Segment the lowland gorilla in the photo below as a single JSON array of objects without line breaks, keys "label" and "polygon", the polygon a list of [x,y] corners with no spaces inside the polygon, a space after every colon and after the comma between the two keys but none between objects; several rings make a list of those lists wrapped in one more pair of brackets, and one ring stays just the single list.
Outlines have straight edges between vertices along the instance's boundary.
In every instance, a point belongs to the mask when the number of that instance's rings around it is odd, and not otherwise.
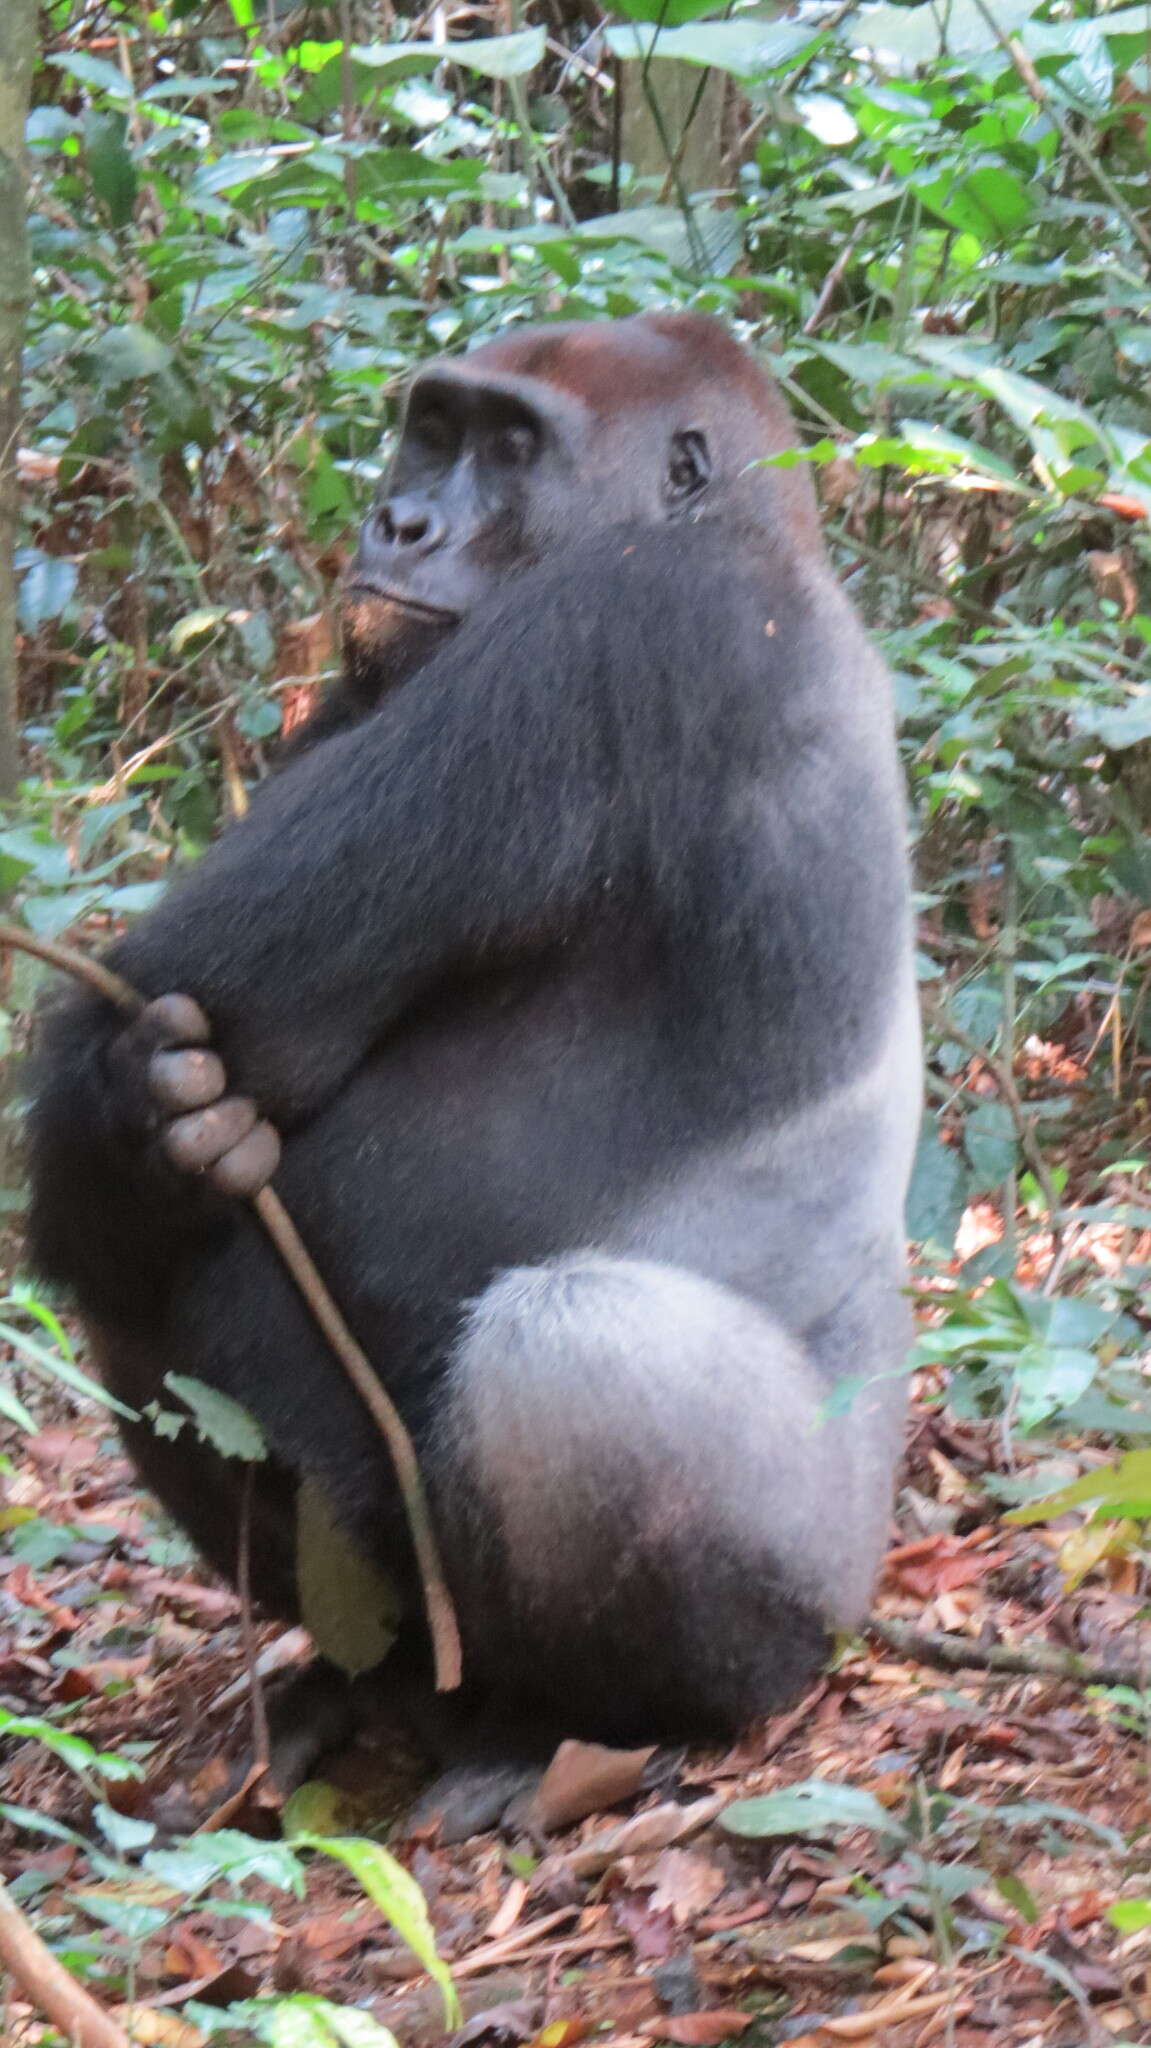
[{"label": "lowland gorilla", "polygon": [[[409,1622],[385,1670],[420,1667],[423,1623],[384,1445],[247,1207],[235,1200],[272,1174],[323,1273],[416,1437],[463,1630],[466,1680],[455,1753],[490,1771],[541,1756],[563,1734],[626,1743],[729,1733],[794,1694],[819,1666],[830,1629],[859,1621],[884,1539],[903,1407],[903,1200],[918,1111],[918,1057],[901,796],[886,675],[825,561],[807,472],[762,464],[796,439],[784,402],[753,360],[709,317],[651,314],[615,323],[527,328],[414,377],[400,446],[350,572],[345,679],[251,811],[106,957],[153,1002],[136,1025],[88,993],[68,997],[47,1020],[32,1127],[35,1263],[76,1294],[111,1390],[136,1407],[160,1396],[166,1371],[195,1375],[248,1406],[274,1453],[255,1477],[254,1588],[272,1610],[294,1611],[294,1490],[310,1474],[356,1545],[405,1583]],[[139,1423],[126,1432],[142,1472],[215,1566],[234,1573],[241,1468]]]}]

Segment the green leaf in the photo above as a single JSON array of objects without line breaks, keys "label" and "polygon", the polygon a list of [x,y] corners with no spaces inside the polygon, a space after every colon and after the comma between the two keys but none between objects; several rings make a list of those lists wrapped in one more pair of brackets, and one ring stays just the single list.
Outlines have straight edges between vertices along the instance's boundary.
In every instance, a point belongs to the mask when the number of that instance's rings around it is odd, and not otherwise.
[{"label": "green leaf", "polygon": [[221,605],[196,609],[178,620],[169,632],[169,647],[174,654],[181,654],[189,641],[213,630],[227,618],[229,607]]},{"label": "green leaf", "polygon": [[535,69],[542,60],[546,45],[546,30],[541,26],[502,36],[472,39],[449,44],[440,50],[440,55],[454,64],[488,78],[505,80],[525,75]]},{"label": "green leaf", "polygon": [[296,1993],[279,1998],[246,2000],[228,2007],[229,2032],[234,2026],[268,2044],[270,2048],[398,2048],[394,2035],[363,2009],[337,2004],[316,1994]]},{"label": "green leaf", "polygon": [[1018,1156],[1018,1139],[1011,1111],[1003,1101],[987,1099],[975,1104],[963,1123],[963,1146],[972,1167],[973,1186],[981,1192],[999,1186],[1015,1168]]},{"label": "green leaf", "polygon": [[130,103],[134,96],[132,84],[128,77],[110,62],[81,53],[50,55],[45,60],[46,64],[59,68],[94,90],[107,93],[112,99]]},{"label": "green leaf", "polygon": [[731,21],[688,26],[660,31],[644,23],[607,29],[605,40],[615,56],[625,60],[644,60],[653,52],[660,58],[678,59],[696,65],[715,68],[743,79],[754,79],[792,64],[797,56],[819,38],[819,28],[790,22],[766,24],[750,21]]},{"label": "green leaf", "polygon": [[928,1116],[923,1123],[906,1203],[906,1229],[913,1242],[936,1245],[948,1253],[952,1248],[966,1202],[966,1179],[961,1155],[956,1148],[942,1144],[934,1119]]},{"label": "green leaf", "polygon": [[633,21],[658,24],[666,28],[673,28],[720,11],[716,0],[613,0],[613,10]]},{"label": "green leaf", "polygon": [[1042,1344],[1024,1347],[1015,1362],[1016,1412],[1020,1427],[1025,1431],[1036,1428],[1051,1416],[1072,1406],[1091,1384],[1099,1369],[1094,1353],[1088,1349]]},{"label": "green leaf", "polygon": [[1121,1933],[1135,1933],[1151,1926],[1151,1900],[1125,1900],[1116,1902],[1107,1909],[1106,1917]]},{"label": "green leaf", "polygon": [[[953,55],[971,52],[986,53],[991,39],[985,16],[974,0],[952,0],[943,12],[930,1],[912,7],[890,4],[860,7],[843,31],[855,47],[872,52],[892,52],[918,66],[936,60],[945,49]],[[1035,0],[993,0],[993,11],[999,27],[1010,32],[1019,27],[1032,14]]]},{"label": "green leaf", "polygon": [[463,2023],[459,2000],[446,1965],[438,1954],[424,1894],[413,1876],[382,1846],[364,1838],[319,1836],[303,1833],[293,1838],[293,1847],[308,1847],[338,1860],[354,1875],[361,1887],[410,1948],[439,1987],[442,1994],[446,2024],[450,2030]]},{"label": "green leaf", "polygon": [[761,1838],[782,1835],[810,1835],[866,1828],[895,1839],[905,1839],[905,1828],[870,1793],[855,1787],[814,1778],[770,1794],[733,1802],[720,1816],[721,1827],[742,1837]]},{"label": "green leaf", "polygon": [[10,1344],[21,1359],[46,1378],[67,1385],[75,1392],[98,1403],[129,1420],[137,1420],[135,1412],[119,1401],[97,1382],[74,1363],[71,1357],[50,1349],[16,1326],[0,1320],[0,1339]]},{"label": "green leaf", "polygon": [[251,1463],[263,1461],[267,1456],[267,1449],[260,1429],[246,1409],[233,1399],[193,1377],[169,1373],[164,1376],[164,1384],[190,1409],[198,1434],[223,1456]]},{"label": "green leaf", "polygon": [[131,218],[136,202],[138,186],[137,173],[127,145],[127,117],[124,113],[91,111],[84,120],[85,159],[93,188],[104,206],[113,227],[121,227]]},{"label": "green leaf", "polygon": [[156,375],[170,366],[171,350],[155,333],[136,323],[127,322],[108,328],[87,347],[86,356],[96,369],[102,381],[113,386]]},{"label": "green leaf", "polygon": [[36,1433],[37,1425],[34,1419],[15,1394],[0,1380],[0,1414],[8,1421],[23,1429],[30,1434]]},{"label": "green leaf", "polygon": [[363,1555],[334,1516],[322,1486],[306,1475],[297,1490],[296,1507],[297,1523],[296,1568],[302,1620],[313,1635],[317,1649],[351,1677],[382,1663],[395,1639],[402,1606],[395,1585],[375,1563]]},{"label": "green leaf", "polygon": [[1094,705],[1089,699],[1081,698],[1072,709],[1075,723],[1080,731],[1098,738],[1107,749],[1120,751],[1151,738],[1151,686],[1137,685],[1126,702],[1119,706]]},{"label": "green leaf", "polygon": [[1071,1507],[1088,1504],[1107,1510],[1110,1516],[1132,1515],[1138,1518],[1151,1517],[1151,1449],[1144,1448],[1129,1452],[1116,1463],[1091,1472],[1038,1502],[1030,1502],[1008,1512],[1003,1518],[1009,1523],[1024,1525],[1055,1519]]},{"label": "green leaf", "polygon": [[1001,165],[983,165],[958,181],[950,174],[915,186],[917,196],[941,218],[962,232],[973,234],[983,243],[1006,240],[1031,217],[1034,202],[1020,179]]},{"label": "green leaf", "polygon": [[64,613],[76,589],[79,574],[76,565],[67,558],[43,554],[37,551],[26,568],[20,582],[18,596],[18,614],[20,622],[28,631],[34,631],[45,619],[58,618]]},{"label": "green leaf", "polygon": [[1009,1873],[994,1875],[995,1888],[1007,1903],[1015,1909],[1028,1925],[1035,1924],[1039,1917],[1039,1907],[1027,1887],[1020,1878]]}]

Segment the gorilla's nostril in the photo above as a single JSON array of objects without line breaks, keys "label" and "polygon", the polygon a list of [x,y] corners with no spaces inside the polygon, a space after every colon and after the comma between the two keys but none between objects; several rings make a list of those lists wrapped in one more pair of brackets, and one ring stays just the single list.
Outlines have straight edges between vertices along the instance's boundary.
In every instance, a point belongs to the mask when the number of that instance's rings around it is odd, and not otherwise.
[{"label": "gorilla's nostril", "polygon": [[381,537],[387,545],[429,552],[441,544],[446,534],[446,524],[434,506],[400,498],[387,501],[377,510],[376,521]]}]

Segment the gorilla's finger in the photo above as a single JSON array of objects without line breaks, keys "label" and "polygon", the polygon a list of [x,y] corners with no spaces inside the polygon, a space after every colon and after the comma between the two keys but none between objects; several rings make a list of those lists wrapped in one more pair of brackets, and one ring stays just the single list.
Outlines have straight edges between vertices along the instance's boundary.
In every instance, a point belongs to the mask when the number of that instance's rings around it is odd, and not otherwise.
[{"label": "gorilla's finger", "polygon": [[226,1071],[220,1058],[208,1049],[190,1048],[183,1050],[161,1051],[154,1054],[148,1064],[148,1084],[153,1098],[159,1107],[170,1112],[190,1111],[208,1106],[224,1095],[227,1085]]},{"label": "gorilla's finger", "polygon": [[209,1020],[198,1003],[188,996],[178,993],[170,993],[148,1003],[137,1019],[137,1028],[142,1027],[151,1043],[158,1048],[204,1045],[210,1041],[212,1034]]},{"label": "gorilla's finger", "polygon": [[256,1124],[257,1114],[254,1103],[243,1097],[227,1097],[191,1114],[178,1117],[168,1124],[162,1135],[161,1144],[171,1163],[183,1171],[201,1171],[214,1167],[224,1155],[246,1138]]},{"label": "gorilla's finger", "polygon": [[279,1136],[274,1126],[265,1121],[259,1121],[249,1134],[220,1158],[211,1170],[210,1177],[214,1186],[224,1193],[241,1198],[250,1198],[260,1191],[274,1176],[280,1161],[281,1149]]}]

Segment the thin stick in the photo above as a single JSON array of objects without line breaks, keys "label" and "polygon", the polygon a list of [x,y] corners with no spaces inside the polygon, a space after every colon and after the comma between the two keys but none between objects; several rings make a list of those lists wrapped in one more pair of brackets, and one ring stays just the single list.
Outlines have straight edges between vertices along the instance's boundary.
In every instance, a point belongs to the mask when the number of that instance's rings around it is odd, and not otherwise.
[{"label": "thin stick", "polygon": [[[461,1648],[456,1614],[446,1580],[412,1440],[404,1422],[332,1298],[280,1198],[268,1185],[253,1198],[253,1207],[330,1346],[362,1398],[387,1445],[397,1479],[416,1554],[432,1646],[437,1691],[455,1690],[461,1682]],[[137,1016],[144,1007],[144,998],[118,974],[70,947],[40,937],[10,923],[0,922],[0,944],[29,954],[86,983],[127,1014]]]},{"label": "thin stick", "polygon": [[67,2041],[79,2048],[133,2048],[128,2035],[61,1964],[29,1922],[0,1880],[0,1960],[20,1989]]},{"label": "thin stick", "polygon": [[902,1656],[925,1665],[947,1671],[970,1669],[1002,1674],[1053,1679],[1084,1686],[1122,1686],[1143,1689],[1147,1675],[1133,1664],[1109,1664],[1043,1643],[1016,1650],[1000,1644],[983,1644],[969,1638],[940,1631],[921,1631],[905,1621],[871,1615],[865,1630]]},{"label": "thin stick", "polygon": [[239,1531],[237,1551],[237,1576],[241,1613],[241,1636],[249,1690],[249,1701],[253,1754],[256,1765],[266,1770],[270,1767],[271,1747],[267,1707],[258,1666],[258,1651],[251,1590],[251,1542],[255,1467],[250,1462],[245,1468],[240,1504]]}]

